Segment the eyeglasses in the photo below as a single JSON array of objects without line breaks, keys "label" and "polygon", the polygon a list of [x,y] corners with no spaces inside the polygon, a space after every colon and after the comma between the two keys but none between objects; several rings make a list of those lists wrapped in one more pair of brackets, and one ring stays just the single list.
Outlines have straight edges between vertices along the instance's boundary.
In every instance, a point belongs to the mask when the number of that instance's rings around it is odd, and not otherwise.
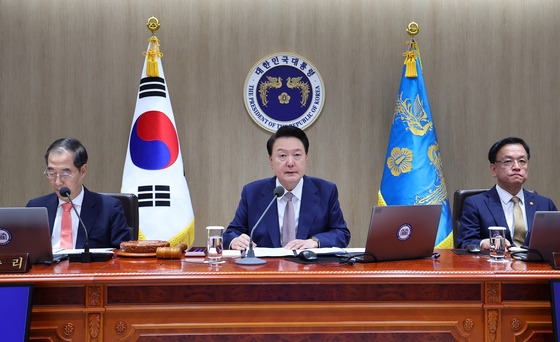
[{"label": "eyeglasses", "polygon": [[46,177],[50,180],[56,180],[57,177],[59,177],[61,181],[66,181],[68,180],[75,174],[80,170],[78,169],[72,173],[65,172],[58,174],[56,172],[52,171],[49,171],[48,169],[43,172]]},{"label": "eyeglasses", "polygon": [[523,158],[519,159],[507,159],[500,161],[496,161],[493,163],[499,163],[505,168],[509,168],[513,166],[516,161],[519,166],[519,167],[523,167],[527,166],[528,162],[528,160]]}]

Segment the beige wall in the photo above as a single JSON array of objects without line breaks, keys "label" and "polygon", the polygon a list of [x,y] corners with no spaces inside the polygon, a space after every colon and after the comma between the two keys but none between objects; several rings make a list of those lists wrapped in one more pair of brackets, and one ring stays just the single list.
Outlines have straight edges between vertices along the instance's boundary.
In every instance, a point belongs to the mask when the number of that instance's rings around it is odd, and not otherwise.
[{"label": "beige wall", "polygon": [[0,0],[0,206],[24,206],[28,199],[51,191],[43,175],[45,149],[54,139],[65,136],[78,137],[87,147],[90,157],[86,186],[95,191],[119,191],[125,155],[143,61],[141,54],[146,48],[149,32],[144,24],[152,14],[163,24],[157,35],[162,41],[163,63],[179,132],[185,169],[196,218],[196,244],[203,245],[205,225],[227,225],[233,216],[244,183],[271,175],[264,144],[269,134],[252,122],[243,105],[242,89],[247,72],[260,58],[275,52],[287,51],[303,55],[317,66],[325,81],[326,101],[321,117],[307,130],[311,143],[308,174],[331,180],[339,185],[341,205],[353,235],[351,247],[363,246],[372,205],[376,202],[403,63],[407,23],[417,21],[421,29],[417,38],[422,54],[425,80],[440,147],[449,194],[459,188],[490,187],[493,183],[486,158],[487,150],[496,139],[511,135],[523,136],[533,149],[528,186],[560,203],[560,187],[554,181],[560,162],[556,161],[559,98],[559,0],[457,0],[425,1],[397,0],[378,1],[336,0],[177,0],[173,1],[103,0],[92,1]]}]

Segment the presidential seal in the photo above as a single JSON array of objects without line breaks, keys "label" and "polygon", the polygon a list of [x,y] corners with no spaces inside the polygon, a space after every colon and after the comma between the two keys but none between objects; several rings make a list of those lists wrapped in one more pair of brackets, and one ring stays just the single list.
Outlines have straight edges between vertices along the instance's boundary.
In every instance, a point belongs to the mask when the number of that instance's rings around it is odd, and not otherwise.
[{"label": "presidential seal", "polygon": [[303,57],[292,53],[278,53],[267,56],[254,65],[247,76],[244,87],[244,100],[245,106],[250,116],[256,123],[267,131],[274,132],[282,126],[287,125],[295,126],[304,130],[312,124],[319,116],[324,104],[324,86],[323,81],[316,67]]},{"label": "presidential seal", "polygon": [[12,235],[9,230],[8,230],[4,228],[0,227],[0,246],[2,246],[6,245],[10,243],[12,239]]},{"label": "presidential seal", "polygon": [[397,236],[398,240],[403,241],[405,241],[409,239],[412,233],[412,228],[410,224],[406,223],[402,224],[397,230]]}]

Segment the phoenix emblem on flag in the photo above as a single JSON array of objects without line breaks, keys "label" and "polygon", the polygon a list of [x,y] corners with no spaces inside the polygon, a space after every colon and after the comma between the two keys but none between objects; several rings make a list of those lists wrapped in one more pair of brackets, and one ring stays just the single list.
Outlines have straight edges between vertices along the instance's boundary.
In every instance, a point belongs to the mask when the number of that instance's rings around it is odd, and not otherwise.
[{"label": "phoenix emblem on flag", "polygon": [[397,100],[397,103],[395,109],[395,120],[400,119],[408,125],[407,130],[410,130],[414,135],[423,136],[432,129],[433,122],[429,119],[423,107],[423,101],[421,101],[418,94],[417,94],[413,105],[411,100],[407,98],[403,100],[403,94],[402,92]]},{"label": "phoenix emblem on flag", "polygon": [[436,142],[435,144],[430,146],[428,150],[428,156],[431,162],[435,169],[436,173],[436,179],[434,183],[435,189],[429,189],[429,195],[425,197],[416,196],[415,204],[439,204],[444,202],[447,198],[447,193],[441,158],[439,148],[439,144]]}]

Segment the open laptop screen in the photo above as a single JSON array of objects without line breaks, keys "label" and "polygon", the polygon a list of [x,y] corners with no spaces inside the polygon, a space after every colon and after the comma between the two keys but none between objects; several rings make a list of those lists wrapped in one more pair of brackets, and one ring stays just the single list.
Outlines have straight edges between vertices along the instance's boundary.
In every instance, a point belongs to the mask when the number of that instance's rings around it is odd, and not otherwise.
[{"label": "open laptop screen", "polygon": [[29,334],[31,316],[33,284],[0,284],[0,328],[2,340],[7,341],[22,342],[28,340]]}]

